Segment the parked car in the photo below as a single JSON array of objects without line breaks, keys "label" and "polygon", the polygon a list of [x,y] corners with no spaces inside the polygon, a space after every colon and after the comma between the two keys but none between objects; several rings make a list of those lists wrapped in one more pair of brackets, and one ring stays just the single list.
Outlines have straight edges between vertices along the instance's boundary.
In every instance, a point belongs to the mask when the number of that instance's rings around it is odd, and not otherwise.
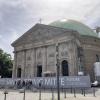
[{"label": "parked car", "polygon": [[98,87],[99,86],[99,82],[97,81],[93,81],[95,82],[91,83],[91,87]]}]

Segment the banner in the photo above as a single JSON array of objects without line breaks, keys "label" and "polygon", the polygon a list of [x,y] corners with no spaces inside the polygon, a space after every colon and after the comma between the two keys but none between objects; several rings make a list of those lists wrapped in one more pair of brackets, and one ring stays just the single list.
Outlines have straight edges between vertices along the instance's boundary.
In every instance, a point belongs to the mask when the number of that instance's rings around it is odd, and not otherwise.
[{"label": "banner", "polygon": [[[31,79],[11,79],[5,78],[7,79],[2,78],[4,79],[1,78],[0,81],[0,86],[14,86],[18,85],[19,87],[19,85],[23,87],[24,86],[29,85],[36,88],[43,88],[47,89],[52,88],[57,88],[57,77],[35,77]],[[89,76],[61,76],[63,77],[59,77],[59,82],[60,88],[89,88],[91,87],[90,78]]]}]

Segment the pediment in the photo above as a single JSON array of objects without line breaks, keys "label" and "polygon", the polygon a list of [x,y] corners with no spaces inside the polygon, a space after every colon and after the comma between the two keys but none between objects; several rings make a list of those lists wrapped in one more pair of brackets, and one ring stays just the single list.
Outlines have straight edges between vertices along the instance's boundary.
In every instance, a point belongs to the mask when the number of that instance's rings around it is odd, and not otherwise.
[{"label": "pediment", "polygon": [[20,37],[15,41],[12,43],[12,46],[15,47],[19,45],[30,43],[34,42],[32,43],[41,42],[42,41],[51,39],[58,36],[58,37],[66,35],[73,35],[74,32],[74,35],[79,33],[73,30],[65,29],[51,26],[47,25],[39,24],[37,24],[29,30]]}]

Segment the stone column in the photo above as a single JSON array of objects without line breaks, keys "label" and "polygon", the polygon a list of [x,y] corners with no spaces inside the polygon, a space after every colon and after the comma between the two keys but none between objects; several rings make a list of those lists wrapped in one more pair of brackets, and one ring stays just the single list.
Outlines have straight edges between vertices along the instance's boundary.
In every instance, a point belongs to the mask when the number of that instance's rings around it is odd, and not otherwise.
[{"label": "stone column", "polygon": [[22,73],[21,77],[24,78],[25,78],[25,74],[26,62],[26,50],[24,50],[22,51],[23,55],[23,59],[22,57],[23,61],[23,63],[22,66],[23,64],[22,69]]},{"label": "stone column", "polygon": [[71,63],[72,61],[72,68],[73,66],[72,70],[72,72],[73,70],[72,75],[77,75],[78,71],[77,60],[77,50],[76,46],[77,48],[75,41],[73,39],[72,43],[72,47],[71,48],[73,49],[71,55],[72,53],[71,57],[72,55]]},{"label": "stone column", "polygon": [[36,66],[35,61],[36,63],[36,58],[35,49],[33,47],[32,52],[32,61],[31,59],[32,65],[32,69],[33,73],[32,71],[32,77],[35,77],[35,75],[36,69],[35,71],[36,67],[35,69]]},{"label": "stone column", "polygon": [[74,67],[75,71],[75,75],[78,75],[78,56],[77,52],[78,54],[77,49],[77,44],[75,42],[74,46],[75,44],[75,53],[74,51],[75,55],[74,53],[75,57],[75,69]]},{"label": "stone column", "polygon": [[75,45],[73,44],[73,40],[70,40],[68,46],[68,52],[69,56],[68,60],[69,72],[69,76],[72,75],[74,75],[75,71],[74,66],[75,68],[75,47],[74,49]]},{"label": "stone column", "polygon": [[17,52],[14,52],[14,56],[13,69],[12,74],[12,78],[17,78]]},{"label": "stone column", "polygon": [[74,59],[75,63],[75,66],[74,67],[75,73],[73,74],[78,75],[78,64],[77,53],[76,46],[75,48],[75,61]]},{"label": "stone column", "polygon": [[43,58],[42,62],[42,66],[43,70],[42,69],[42,74],[47,71],[47,47],[45,46],[43,47],[42,56],[42,60]]},{"label": "stone column", "polygon": [[34,53],[33,58],[34,62],[33,71],[33,76],[36,77],[37,75],[37,71],[36,58],[36,48],[34,48]]}]

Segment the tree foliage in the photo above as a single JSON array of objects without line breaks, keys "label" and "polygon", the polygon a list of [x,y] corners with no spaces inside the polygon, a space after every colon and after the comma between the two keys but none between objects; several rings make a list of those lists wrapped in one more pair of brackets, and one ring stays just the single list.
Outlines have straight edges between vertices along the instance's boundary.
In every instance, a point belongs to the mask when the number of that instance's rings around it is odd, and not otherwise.
[{"label": "tree foliage", "polygon": [[0,76],[3,78],[11,77],[12,75],[12,68],[13,64],[12,61],[11,56],[12,55],[8,54],[1,49],[0,50]]}]

